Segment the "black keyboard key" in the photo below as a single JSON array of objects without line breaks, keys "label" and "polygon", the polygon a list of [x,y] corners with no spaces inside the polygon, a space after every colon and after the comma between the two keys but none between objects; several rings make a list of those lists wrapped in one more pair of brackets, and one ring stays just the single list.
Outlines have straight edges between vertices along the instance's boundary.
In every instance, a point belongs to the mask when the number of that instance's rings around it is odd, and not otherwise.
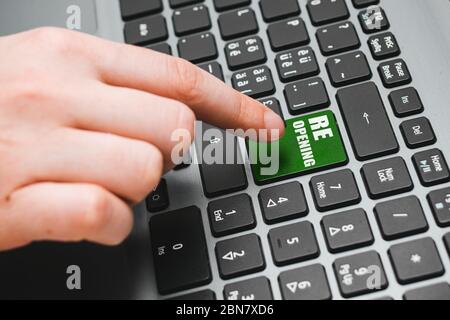
[{"label": "black keyboard key", "polygon": [[[166,294],[208,284],[212,280],[208,254],[201,213],[197,207],[190,207],[179,210],[153,216],[150,220],[150,232],[158,289],[161,294]],[[180,266],[183,266],[183,272],[180,272]]]},{"label": "black keyboard key", "polygon": [[330,79],[334,87],[339,87],[352,84],[363,81],[368,80],[372,77],[372,73],[368,64],[366,57],[363,52],[357,51],[330,58],[326,62],[326,66]]},{"label": "black keyboard key", "polygon": [[181,159],[180,163],[176,164],[176,165],[173,169],[174,171],[178,171],[189,167],[192,163],[193,161],[192,156],[190,152],[189,152],[185,154],[184,154],[182,159]]},{"label": "black keyboard key", "polygon": [[297,18],[288,20],[274,23],[270,25],[267,30],[268,35],[271,45],[272,51],[277,51],[294,48],[299,46],[308,44],[310,40],[304,21],[300,18]]},{"label": "black keyboard key", "polygon": [[215,249],[219,268],[219,272],[222,279],[230,279],[236,277],[258,272],[265,269],[265,262],[259,237],[255,234],[251,234],[231,239],[220,242],[218,242]]},{"label": "black keyboard key", "polygon": [[[224,151],[219,160],[215,157],[209,160],[214,160],[213,163],[204,160],[199,165],[204,192],[207,197],[215,197],[243,190],[247,188],[248,184],[242,157],[237,145],[236,137],[222,130],[217,129],[214,131],[210,131],[215,128],[209,124],[203,123],[202,128],[203,133],[209,130],[210,136],[210,141],[198,141],[197,146],[197,153],[204,156],[212,155],[204,153],[206,148],[211,148],[211,144],[220,144],[220,148]],[[233,163],[228,162],[226,149],[227,143],[233,146]],[[228,139],[235,139],[235,142],[229,142]]]},{"label": "black keyboard key", "polygon": [[253,279],[241,281],[239,282],[226,285],[224,289],[224,296],[225,300],[234,301],[245,300],[249,301],[256,300],[265,301],[269,300],[273,300],[273,296],[271,287],[270,282],[267,278],[263,277],[259,277]]},{"label": "black keyboard key", "polygon": [[267,60],[265,49],[261,38],[257,37],[252,37],[233,42],[227,44],[225,51],[226,57],[230,70],[235,70],[248,67],[259,64],[265,63]]},{"label": "black keyboard key", "polygon": [[219,25],[221,34],[223,39],[226,40],[249,35],[258,32],[259,29],[254,10],[247,8],[225,13],[220,16],[218,20]]},{"label": "black keyboard key", "polygon": [[213,235],[217,237],[224,236],[252,229],[256,226],[256,222],[253,205],[250,196],[243,194],[210,202],[207,209],[211,228]]},{"label": "black keyboard key", "polygon": [[343,170],[314,177],[311,179],[310,184],[317,210],[322,212],[332,210],[359,203],[361,200],[360,194],[353,174],[349,169]]},{"label": "black keyboard key", "polygon": [[450,300],[450,285],[447,283],[439,283],[429,286],[420,288],[407,291],[404,295],[405,300],[444,300]]},{"label": "black keyboard key", "polygon": [[251,2],[251,0],[214,0],[214,4],[216,11],[220,11],[219,12],[244,6],[249,5]]},{"label": "black keyboard key", "polygon": [[344,22],[318,29],[316,35],[322,54],[326,56],[343,52],[359,48],[360,46],[360,41],[355,29],[354,25],[350,22]]},{"label": "black keyboard key", "polygon": [[392,297],[388,296],[385,296],[378,298],[372,300],[377,301],[390,301],[394,300]]},{"label": "black keyboard key", "polygon": [[216,300],[216,296],[214,292],[210,290],[204,290],[202,291],[196,292],[180,296],[171,299],[169,300],[190,301],[209,301]]},{"label": "black keyboard key", "polygon": [[289,220],[306,216],[309,211],[303,189],[302,185],[297,182],[292,182],[290,183],[276,186],[264,189],[260,191],[258,198],[265,222],[269,224],[273,224],[279,222]]},{"label": "black keyboard key", "polygon": [[382,235],[385,240],[393,240],[425,232],[428,230],[428,226],[423,209],[418,198],[414,196],[410,196],[377,204],[374,210]]},{"label": "black keyboard key", "polygon": [[313,0],[308,0],[307,7],[311,20],[312,24],[316,26],[321,25],[327,24],[338,21],[346,19],[350,16],[345,0],[319,0],[321,1]]},{"label": "black keyboard key", "polygon": [[146,206],[148,211],[151,212],[158,212],[166,209],[169,205],[169,198],[166,180],[162,178],[159,184],[146,199]]},{"label": "black keyboard key", "polygon": [[436,149],[431,149],[433,150],[429,150],[417,153],[413,156],[413,160],[416,170],[423,185],[428,187],[444,183],[450,181],[450,174],[448,166],[444,156],[440,150]]},{"label": "black keyboard key", "polygon": [[436,141],[436,137],[432,128],[430,121],[425,117],[421,117],[403,122],[400,127],[402,133],[406,143],[408,147],[412,149],[426,146],[434,144]]},{"label": "black keyboard key", "polygon": [[264,105],[269,108],[276,113],[283,119],[284,119],[284,117],[281,109],[280,102],[275,98],[266,98],[264,99],[260,99],[259,102],[260,102]]},{"label": "black keyboard key", "polygon": [[408,84],[412,82],[412,78],[408,68],[404,60],[400,59],[393,60],[383,63],[378,67],[378,71],[385,87],[388,88],[392,88]]},{"label": "black keyboard key", "polygon": [[332,296],[324,266],[317,264],[292,270],[281,273],[279,277],[279,283],[283,300],[331,300]]},{"label": "black keyboard key", "polygon": [[173,16],[173,22],[174,30],[177,36],[182,36],[191,33],[199,32],[207,30],[211,28],[211,22],[208,8],[203,5],[198,5],[194,6],[180,9],[174,11]]},{"label": "black keyboard key", "polygon": [[382,263],[378,253],[373,251],[337,259],[333,265],[334,269],[341,293],[345,298],[349,298],[382,290],[388,287],[388,283]]},{"label": "black keyboard key", "polygon": [[400,89],[392,92],[389,96],[390,103],[396,116],[399,117],[405,117],[413,115],[422,113],[424,109],[423,104],[416,89],[410,87],[408,88]]},{"label": "black keyboard key", "polygon": [[378,90],[375,84],[371,82],[339,90],[337,94],[337,98],[350,138],[355,154],[358,160],[366,160],[390,154],[395,153],[399,150],[399,146],[392,128]]},{"label": "black keyboard key", "polygon": [[363,209],[356,209],[351,211],[325,216],[322,220],[321,224],[324,233],[328,249],[331,253],[336,253],[359,248],[370,245],[374,242],[373,236],[366,213]]},{"label": "black keyboard key", "polygon": [[447,250],[447,251],[450,256],[450,233],[449,233],[445,235],[444,240]]},{"label": "black keyboard key", "polygon": [[223,69],[222,69],[221,65],[217,62],[209,62],[211,63],[206,63],[198,65],[201,68],[217,78],[223,81],[224,81]]},{"label": "black keyboard key", "polygon": [[203,62],[209,60],[217,59],[218,53],[215,38],[213,34],[209,33],[204,33],[183,38],[179,40],[178,45],[179,56],[193,63],[198,63]]},{"label": "black keyboard key", "polygon": [[450,227],[450,188],[443,189],[431,192],[428,196],[428,201],[437,223],[441,227]]},{"label": "black keyboard key", "polygon": [[172,8],[176,8],[180,7],[194,4],[203,2],[205,0],[169,0],[170,7]]},{"label": "black keyboard key", "polygon": [[162,0],[120,0],[120,5],[122,17],[125,21],[126,20],[148,15],[154,13],[158,13],[162,11],[163,7]]},{"label": "black keyboard key", "polygon": [[282,82],[288,82],[310,77],[320,74],[320,70],[314,51],[309,47],[305,47],[300,49],[294,49],[290,51],[276,55],[276,64],[279,76]]},{"label": "black keyboard key", "polygon": [[396,157],[364,165],[361,170],[364,182],[371,199],[377,199],[411,191],[414,186],[405,162],[401,157]]},{"label": "black keyboard key", "polygon": [[445,272],[443,265],[434,241],[430,237],[409,242],[399,244],[392,246],[389,250],[389,254],[397,279],[400,284],[406,284],[421,281],[440,276]]},{"label": "black keyboard key", "polygon": [[277,266],[281,266],[304,261],[318,257],[320,254],[320,250],[317,243],[313,225],[307,221],[298,223],[273,229],[270,231],[268,236],[274,262]]},{"label": "black keyboard key", "polygon": [[352,0],[353,4],[355,7],[356,8],[362,8],[367,7],[372,5],[376,5],[379,4],[380,0]]},{"label": "black keyboard key", "polygon": [[172,50],[169,44],[165,43],[161,43],[159,44],[147,46],[147,48],[155,51],[169,55],[172,55]]},{"label": "black keyboard key", "polygon": [[273,81],[272,74],[269,68],[265,66],[258,67],[247,70],[237,72],[232,75],[232,85],[234,89],[253,98],[259,98],[271,95],[275,92],[275,85]]},{"label": "black keyboard key", "polygon": [[316,110],[327,108],[330,104],[330,100],[324,83],[321,78],[313,78],[306,80],[300,81],[290,84],[285,87],[284,93],[290,113],[294,115]]},{"label": "black keyboard key", "polygon": [[145,45],[161,41],[164,41],[168,39],[168,32],[165,17],[157,15],[134,20],[126,23],[124,29],[125,42],[128,44],[139,45]]},{"label": "black keyboard key", "polygon": [[263,17],[266,22],[268,22],[293,16],[300,15],[300,8],[298,4],[297,0],[279,0],[275,1],[271,0],[260,0],[260,5]]},{"label": "black keyboard key", "polygon": [[396,39],[394,35],[390,31],[385,33],[379,34],[373,36],[368,39],[368,44],[373,57],[376,60],[381,60],[391,58],[398,56],[401,52],[400,48]]},{"label": "black keyboard key", "polygon": [[363,31],[367,34],[375,33],[389,29],[390,24],[385,13],[383,9],[377,6],[372,6],[360,12],[358,16]]}]

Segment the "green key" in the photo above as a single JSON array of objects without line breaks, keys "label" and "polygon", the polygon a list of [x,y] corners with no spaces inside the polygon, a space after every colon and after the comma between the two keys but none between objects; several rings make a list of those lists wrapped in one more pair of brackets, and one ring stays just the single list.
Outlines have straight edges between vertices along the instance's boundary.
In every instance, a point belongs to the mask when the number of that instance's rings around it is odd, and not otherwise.
[{"label": "green key", "polygon": [[291,119],[286,121],[286,129],[284,137],[276,142],[269,144],[252,141],[248,141],[247,145],[254,179],[257,184],[263,184],[301,175],[344,165],[348,163],[348,159],[346,151],[343,144],[340,132],[337,126],[334,114],[330,110]]}]

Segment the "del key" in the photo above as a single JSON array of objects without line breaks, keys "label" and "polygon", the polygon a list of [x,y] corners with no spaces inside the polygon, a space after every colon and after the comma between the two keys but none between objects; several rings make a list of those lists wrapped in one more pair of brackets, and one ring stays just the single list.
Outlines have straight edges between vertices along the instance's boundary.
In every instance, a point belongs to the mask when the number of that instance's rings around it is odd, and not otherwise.
[{"label": "del key", "polygon": [[398,152],[399,147],[378,90],[376,85],[372,82],[359,85],[339,90],[337,94],[337,98],[347,129],[349,133],[354,151],[358,160],[366,160]]}]

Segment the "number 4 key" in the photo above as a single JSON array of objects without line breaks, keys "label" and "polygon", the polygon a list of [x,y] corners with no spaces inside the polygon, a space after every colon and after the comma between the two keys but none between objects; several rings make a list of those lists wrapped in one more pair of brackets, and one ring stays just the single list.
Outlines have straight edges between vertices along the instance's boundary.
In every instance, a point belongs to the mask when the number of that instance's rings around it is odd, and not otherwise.
[{"label": "number 4 key", "polygon": [[309,210],[306,201],[303,188],[301,184],[297,182],[290,183],[264,189],[260,193],[258,197],[265,222],[270,224],[306,216]]}]

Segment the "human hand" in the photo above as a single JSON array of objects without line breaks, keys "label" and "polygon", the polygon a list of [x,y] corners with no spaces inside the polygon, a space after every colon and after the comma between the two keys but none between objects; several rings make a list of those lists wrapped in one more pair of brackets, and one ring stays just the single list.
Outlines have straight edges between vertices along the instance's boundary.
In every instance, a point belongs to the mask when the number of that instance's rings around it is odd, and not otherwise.
[{"label": "human hand", "polygon": [[[196,118],[223,128],[258,129],[275,129],[284,130],[282,120],[274,113],[259,103],[238,93],[207,73],[185,61],[145,49],[114,43],[79,33],[51,28],[42,28],[0,39],[0,143],[0,250],[13,248],[41,240],[76,241],[85,240],[111,245],[120,243],[130,232],[133,220],[131,206],[141,201],[158,183],[164,171],[171,169],[171,152],[175,142],[171,140],[171,133],[176,129],[185,129],[193,136]],[[182,146],[185,151],[190,147],[191,139]]]}]

